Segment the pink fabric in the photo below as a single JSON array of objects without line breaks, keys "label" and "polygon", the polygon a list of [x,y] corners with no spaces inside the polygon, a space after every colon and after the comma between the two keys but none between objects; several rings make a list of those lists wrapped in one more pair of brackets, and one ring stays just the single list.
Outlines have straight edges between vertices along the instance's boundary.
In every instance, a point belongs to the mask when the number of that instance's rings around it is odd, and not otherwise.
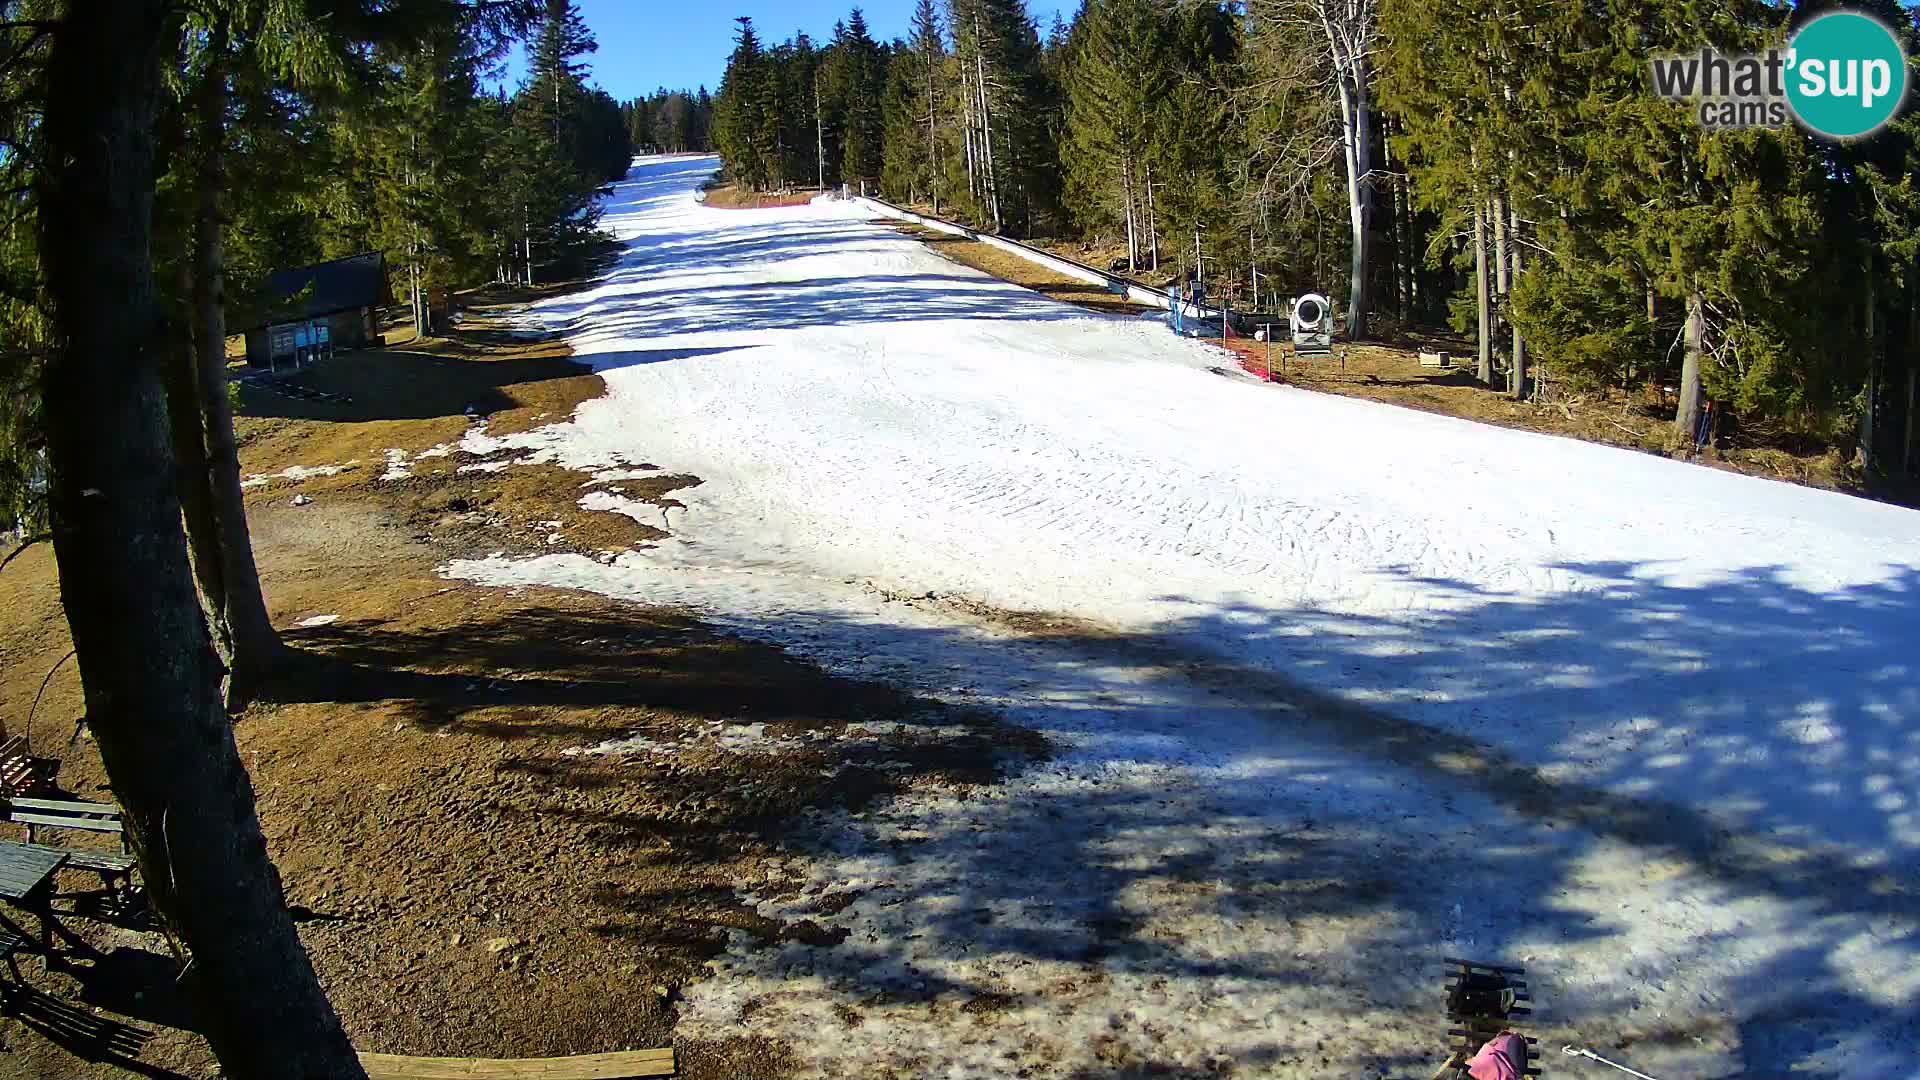
[{"label": "pink fabric", "polygon": [[1503,1033],[1486,1043],[1468,1063],[1469,1075],[1476,1080],[1520,1080],[1527,1061],[1527,1045],[1521,1037],[1511,1033]]}]

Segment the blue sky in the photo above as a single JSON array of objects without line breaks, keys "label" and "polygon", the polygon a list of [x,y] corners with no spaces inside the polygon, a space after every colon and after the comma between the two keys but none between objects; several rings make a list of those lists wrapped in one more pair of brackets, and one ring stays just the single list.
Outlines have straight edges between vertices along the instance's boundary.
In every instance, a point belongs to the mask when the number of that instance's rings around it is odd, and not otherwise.
[{"label": "blue sky", "polygon": [[[817,40],[827,38],[835,22],[846,18],[853,5],[849,0],[578,0],[584,18],[598,39],[599,50],[587,59],[593,67],[592,80],[621,101],[660,88],[692,88],[702,84],[716,90],[732,43],[735,16],[750,15],[763,40],[776,43],[803,29]],[[905,35],[916,0],[875,0],[861,5],[874,36],[882,41]],[[1077,0],[1028,0],[1029,9],[1045,34],[1057,9],[1065,17],[1077,6]],[[508,65],[507,86],[516,85],[525,69],[517,52]]]}]

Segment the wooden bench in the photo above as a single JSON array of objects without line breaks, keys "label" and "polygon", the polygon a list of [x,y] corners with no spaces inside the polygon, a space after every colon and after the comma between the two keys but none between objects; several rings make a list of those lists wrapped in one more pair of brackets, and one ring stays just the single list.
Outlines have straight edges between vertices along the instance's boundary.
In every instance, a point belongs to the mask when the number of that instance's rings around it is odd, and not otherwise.
[{"label": "wooden bench", "polygon": [[27,743],[24,736],[13,736],[0,743],[0,798],[10,799],[31,794],[38,790],[43,781],[38,767],[27,751]]},{"label": "wooden bench", "polygon": [[[26,826],[28,843],[23,846],[44,851],[59,852],[67,856],[66,868],[95,872],[105,887],[114,888],[117,881],[130,889],[137,860],[129,853],[120,808],[110,804],[73,801],[15,798],[8,802],[4,820]],[[36,842],[40,829],[69,829],[116,835],[121,839],[121,853],[114,853],[43,845]]]},{"label": "wooden bench", "polygon": [[121,810],[115,805],[89,802],[24,798],[13,798],[8,801],[6,820],[26,826],[28,843],[37,842],[37,830],[43,828],[68,829],[113,834],[121,837],[123,852],[126,844]]},{"label": "wooden bench", "polygon": [[45,851],[62,853],[68,856],[63,869],[90,871],[99,875],[105,887],[114,888],[116,879],[124,879],[124,885],[130,887],[137,860],[134,855],[91,851],[34,844],[26,844],[21,846]]},{"label": "wooden bench", "polygon": [[675,1076],[678,1067],[674,1049],[666,1048],[553,1058],[494,1059],[414,1057],[361,1052],[358,1057],[370,1080],[629,1080],[639,1078]]}]

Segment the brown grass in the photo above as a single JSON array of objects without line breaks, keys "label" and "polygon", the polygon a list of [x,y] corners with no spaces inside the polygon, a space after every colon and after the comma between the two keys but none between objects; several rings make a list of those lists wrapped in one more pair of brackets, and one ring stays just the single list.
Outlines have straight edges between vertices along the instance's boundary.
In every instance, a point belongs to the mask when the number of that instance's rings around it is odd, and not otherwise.
[{"label": "brown grass", "polygon": [[761,209],[807,205],[818,193],[810,191],[778,192],[756,192],[731,184],[723,184],[705,189],[704,205],[721,209]]}]

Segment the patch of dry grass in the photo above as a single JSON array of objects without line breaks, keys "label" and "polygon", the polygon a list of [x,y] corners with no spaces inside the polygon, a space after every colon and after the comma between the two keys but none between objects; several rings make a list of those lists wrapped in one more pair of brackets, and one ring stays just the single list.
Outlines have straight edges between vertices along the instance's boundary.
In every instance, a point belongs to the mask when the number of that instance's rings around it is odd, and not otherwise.
[{"label": "patch of dry grass", "polygon": [[756,192],[731,184],[723,184],[705,189],[704,205],[720,209],[760,209],[806,205],[818,194],[813,191],[774,192]]}]

